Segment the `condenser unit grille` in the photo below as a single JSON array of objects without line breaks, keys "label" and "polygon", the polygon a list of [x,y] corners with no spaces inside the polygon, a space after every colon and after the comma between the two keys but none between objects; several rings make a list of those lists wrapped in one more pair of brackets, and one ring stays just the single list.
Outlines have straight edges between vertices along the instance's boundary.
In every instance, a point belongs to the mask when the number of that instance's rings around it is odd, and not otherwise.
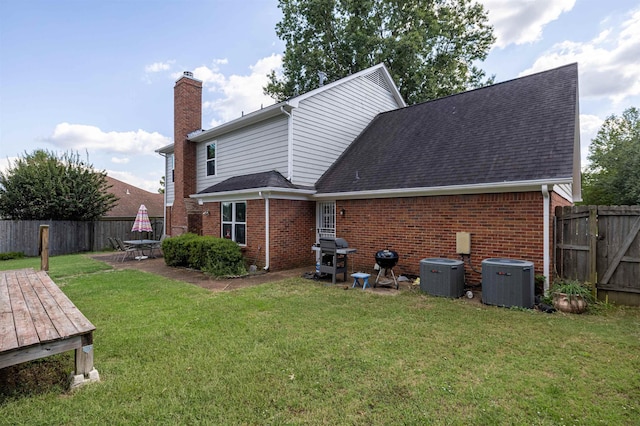
[{"label": "condenser unit grille", "polygon": [[534,304],[534,266],[532,262],[514,259],[486,259],[482,261],[482,301],[486,304],[508,307],[515,307],[532,308]]},{"label": "condenser unit grille", "polygon": [[464,262],[457,260],[438,258],[428,258],[420,261],[420,286],[421,290],[431,295],[455,298],[462,296],[464,292]]}]

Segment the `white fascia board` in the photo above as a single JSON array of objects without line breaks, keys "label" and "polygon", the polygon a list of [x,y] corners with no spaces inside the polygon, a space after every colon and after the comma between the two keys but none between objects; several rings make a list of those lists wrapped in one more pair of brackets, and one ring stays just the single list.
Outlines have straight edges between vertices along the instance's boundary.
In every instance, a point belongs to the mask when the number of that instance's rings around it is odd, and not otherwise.
[{"label": "white fascia board", "polygon": [[249,200],[250,199],[261,199],[266,197],[274,199],[301,200],[311,201],[316,191],[312,190],[291,189],[275,187],[265,187],[263,188],[253,188],[236,191],[230,191],[205,194],[193,194],[189,197],[200,200],[204,202],[210,202],[231,201],[241,199]]},{"label": "white fascia board", "polygon": [[293,98],[287,102],[293,107],[298,107],[299,103],[304,100],[324,91],[340,85],[367,74],[370,74],[378,69],[382,69],[384,77],[389,87],[392,91],[393,96],[400,107],[406,107],[406,104],[396,86],[396,85],[384,63],[380,63],[378,64],[328,84],[324,85],[313,90]]},{"label": "white fascia board", "polygon": [[284,115],[283,108],[291,108],[287,101],[272,105],[253,112],[231,121],[225,123],[211,129],[204,131],[194,131],[188,135],[188,140],[192,142],[203,142],[219,136],[251,125],[279,115]]},{"label": "white fascia board", "polygon": [[555,185],[572,183],[572,178],[568,177],[563,179],[556,179],[492,183],[419,188],[388,189],[382,190],[315,194],[313,198],[317,200],[373,199],[380,198],[394,198],[449,195],[462,195],[471,194],[494,193],[523,192],[540,191],[541,185],[547,185],[551,187]]},{"label": "white fascia board", "polygon": [[174,143],[171,143],[171,144],[164,146],[155,150],[154,152],[155,152],[162,155],[162,154],[166,154],[173,153],[175,149],[174,147]]}]

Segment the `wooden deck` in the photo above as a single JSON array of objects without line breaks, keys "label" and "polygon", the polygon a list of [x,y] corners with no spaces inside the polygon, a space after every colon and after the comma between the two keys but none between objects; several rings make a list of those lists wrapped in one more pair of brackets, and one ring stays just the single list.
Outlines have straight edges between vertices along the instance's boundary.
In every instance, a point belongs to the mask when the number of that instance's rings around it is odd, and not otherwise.
[{"label": "wooden deck", "polygon": [[44,271],[36,271],[32,269],[0,271],[0,369],[5,367],[75,349],[75,372],[71,386],[74,387],[88,381],[96,381],[100,379],[93,365],[93,333],[95,327],[66,296]]}]

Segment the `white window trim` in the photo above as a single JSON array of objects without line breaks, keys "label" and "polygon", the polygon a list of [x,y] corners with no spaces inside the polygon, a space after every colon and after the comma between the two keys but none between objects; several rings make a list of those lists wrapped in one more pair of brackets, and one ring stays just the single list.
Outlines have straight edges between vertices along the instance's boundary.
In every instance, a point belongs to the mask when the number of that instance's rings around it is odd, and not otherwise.
[{"label": "white window trim", "polygon": [[[218,146],[217,141],[211,141],[205,145],[205,173],[207,177],[210,177],[217,176],[218,168],[217,164],[218,152]],[[215,157],[212,159],[208,159],[208,147],[211,145],[215,145]],[[214,165],[214,171],[215,173],[211,175],[208,174],[208,165],[210,161],[213,161]]]},{"label": "white window trim", "polygon": [[[248,235],[247,224],[246,220],[247,210],[248,205],[246,199],[241,201],[226,201],[220,203],[220,226],[221,234],[222,238],[225,238],[224,231],[224,224],[231,224],[231,240],[236,242],[236,238],[235,231],[236,224],[243,224],[245,228],[245,243],[237,243],[238,245],[243,247],[247,245]],[[240,203],[245,204],[245,222],[236,222],[236,205]],[[224,205],[228,203],[232,205],[231,221],[224,221],[224,211],[223,213]]]}]

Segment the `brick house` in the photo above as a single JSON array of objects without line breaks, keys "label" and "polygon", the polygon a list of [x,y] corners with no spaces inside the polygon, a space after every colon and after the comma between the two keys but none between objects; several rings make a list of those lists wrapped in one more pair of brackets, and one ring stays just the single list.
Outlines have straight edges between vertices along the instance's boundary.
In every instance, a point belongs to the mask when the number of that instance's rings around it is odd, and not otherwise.
[{"label": "brick house", "polygon": [[484,258],[499,257],[532,260],[537,273],[552,274],[553,208],[580,199],[580,156],[577,64],[573,64],[413,106],[406,106],[382,63],[289,100],[263,109],[208,130],[201,130],[201,83],[186,72],[175,84],[175,143],[157,151],[166,157],[167,186],[165,204],[166,232],[172,236],[188,231],[232,239],[245,248],[246,255],[267,269],[276,270],[315,264],[315,256],[310,247],[323,235],[343,237],[359,251],[350,257],[354,269],[372,272],[375,252],[388,247],[400,253],[397,271],[418,275],[420,259],[428,257],[461,258],[456,251],[456,234],[469,233],[472,253],[463,258],[471,267],[464,268],[469,283],[480,282],[480,275],[474,271]]}]

